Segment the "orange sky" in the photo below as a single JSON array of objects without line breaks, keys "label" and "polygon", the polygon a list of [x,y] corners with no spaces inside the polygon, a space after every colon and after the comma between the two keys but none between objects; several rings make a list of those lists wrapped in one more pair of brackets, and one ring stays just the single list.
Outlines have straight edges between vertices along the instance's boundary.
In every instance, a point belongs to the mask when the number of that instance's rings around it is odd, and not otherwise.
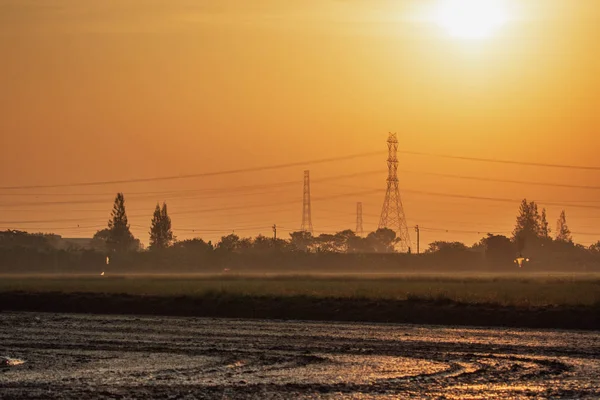
[{"label": "orange sky", "polygon": [[[401,150],[477,157],[598,166],[600,106],[600,2],[593,0],[505,0],[511,12],[509,22],[488,39],[468,40],[452,37],[426,17],[438,1],[344,0],[230,0],[212,1],[0,0],[0,183],[2,187],[132,179],[227,170],[325,158],[385,149],[388,130],[398,132]],[[302,166],[290,168],[207,178],[69,188],[0,189],[0,228],[52,231],[70,237],[88,237],[107,223],[115,191],[124,191],[133,232],[147,244],[149,223],[156,201],[168,200],[176,235],[181,239],[200,236],[213,240],[234,229],[242,235],[271,234],[270,225],[278,223],[282,235],[301,226]],[[423,195],[413,191],[518,199],[526,197],[543,202],[578,203],[592,208],[566,207],[568,222],[576,240],[587,245],[600,237],[581,233],[600,233],[600,191],[476,181],[428,175],[424,172],[583,185],[600,185],[600,172],[483,163],[400,154],[400,180],[408,223],[451,232],[422,232],[422,247],[436,239],[464,241],[471,244],[488,231],[512,231],[518,204]],[[317,233],[355,227],[355,202],[363,201],[365,230],[376,228],[384,193],[317,200],[329,196],[385,187],[386,167],[384,155],[311,166],[314,226]],[[318,183],[319,178],[380,169],[381,173]],[[297,180],[297,184],[215,192],[208,189],[273,184]],[[562,207],[548,206],[551,228]]]}]

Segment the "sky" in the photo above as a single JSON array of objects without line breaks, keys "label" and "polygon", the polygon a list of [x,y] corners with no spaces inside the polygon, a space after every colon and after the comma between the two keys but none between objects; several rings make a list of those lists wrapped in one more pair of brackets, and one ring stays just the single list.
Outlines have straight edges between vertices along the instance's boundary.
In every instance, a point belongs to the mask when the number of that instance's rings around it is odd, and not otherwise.
[{"label": "sky", "polygon": [[[177,238],[202,237],[213,240],[233,231],[240,235],[272,234],[271,225],[278,224],[280,238],[301,227],[303,170],[310,169],[314,233],[356,228],[356,202],[363,202],[365,232],[377,228],[386,182],[387,132],[397,132],[399,143],[399,182],[408,226],[421,225],[421,249],[433,240],[456,240],[471,244],[489,232],[511,234],[520,199],[527,197],[547,208],[551,229],[563,207],[576,241],[587,245],[600,239],[600,188],[563,187],[559,185],[600,186],[600,170],[529,166],[437,157],[443,155],[599,168],[600,66],[596,40],[600,37],[600,3],[595,0],[501,0],[508,20],[486,38],[455,37],[442,27],[434,17],[445,0],[223,0],[219,1],[183,0],[0,0],[0,228],[55,232],[66,237],[90,237],[107,223],[115,194],[124,191],[132,232],[147,245],[149,224],[156,202],[167,201]],[[143,179],[208,173],[240,169],[240,173],[148,181]],[[377,154],[323,163],[307,162],[366,153]],[[54,187],[34,187],[124,180],[143,181]],[[295,164],[294,166],[251,171],[256,167]],[[529,184],[497,181],[520,180]]]}]

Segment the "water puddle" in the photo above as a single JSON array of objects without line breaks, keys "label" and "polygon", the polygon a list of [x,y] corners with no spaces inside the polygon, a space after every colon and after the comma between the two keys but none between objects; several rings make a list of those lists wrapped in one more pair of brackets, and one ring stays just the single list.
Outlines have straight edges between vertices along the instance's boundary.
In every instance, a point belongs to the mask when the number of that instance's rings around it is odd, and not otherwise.
[{"label": "water puddle", "polygon": [[20,365],[25,363],[25,361],[20,359],[13,358],[7,357],[0,357],[0,367],[10,367]]}]

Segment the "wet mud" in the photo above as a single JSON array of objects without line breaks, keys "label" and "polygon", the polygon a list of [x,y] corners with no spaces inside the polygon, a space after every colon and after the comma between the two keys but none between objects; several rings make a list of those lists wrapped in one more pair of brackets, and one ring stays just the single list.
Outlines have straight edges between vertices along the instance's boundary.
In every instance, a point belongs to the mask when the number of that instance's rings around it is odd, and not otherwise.
[{"label": "wet mud", "polygon": [[600,332],[564,331],[328,322],[296,322],[174,317],[24,313],[2,312],[0,316],[0,359],[24,361],[20,363],[0,363],[0,399],[123,399],[134,398],[157,399],[330,399],[334,398],[361,399],[429,398],[435,399],[502,398],[581,398],[594,399],[600,397]]},{"label": "wet mud", "polygon": [[600,330],[600,303],[595,305],[526,306],[520,307],[496,304],[462,303],[443,298],[438,300],[405,300],[354,298],[324,298],[304,296],[268,296],[207,294],[196,296],[159,296],[97,293],[21,292],[1,292],[0,297],[0,311],[58,312],[67,313],[190,316],[197,317],[308,320],[354,322],[373,322],[476,326],[523,327],[538,329],[575,329]]}]

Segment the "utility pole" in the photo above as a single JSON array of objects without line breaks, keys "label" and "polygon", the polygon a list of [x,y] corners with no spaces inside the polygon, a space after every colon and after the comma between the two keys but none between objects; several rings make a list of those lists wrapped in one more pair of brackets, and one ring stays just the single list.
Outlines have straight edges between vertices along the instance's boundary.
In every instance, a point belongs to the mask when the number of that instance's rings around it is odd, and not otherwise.
[{"label": "utility pole", "polygon": [[420,254],[420,229],[418,224],[417,226],[416,224],[415,229],[417,236],[417,254]]},{"label": "utility pole", "polygon": [[277,239],[277,228],[276,224],[273,224],[272,228],[273,230],[273,240],[276,241]]}]

